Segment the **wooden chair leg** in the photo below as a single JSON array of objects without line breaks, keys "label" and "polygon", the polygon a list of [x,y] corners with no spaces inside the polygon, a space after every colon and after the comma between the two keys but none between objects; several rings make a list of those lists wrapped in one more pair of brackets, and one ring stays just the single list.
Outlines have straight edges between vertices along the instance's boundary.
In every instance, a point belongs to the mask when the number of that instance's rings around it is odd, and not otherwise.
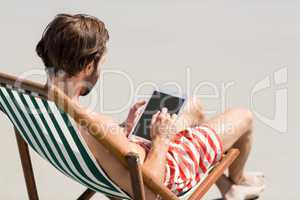
[{"label": "wooden chair leg", "polygon": [[81,196],[76,200],[89,200],[96,192],[90,189],[86,189],[88,190],[85,190],[85,192],[81,194]]},{"label": "wooden chair leg", "polygon": [[200,185],[196,191],[187,199],[190,200],[198,200],[202,198],[211,187],[212,185],[216,183],[216,182],[219,178],[224,172],[232,163],[238,156],[239,154],[239,150],[237,149],[230,149],[225,155],[222,159],[214,168],[205,180]]},{"label": "wooden chair leg", "polygon": [[126,157],[128,164],[130,173],[131,181],[132,191],[134,191],[134,200],[145,200],[144,184],[143,183],[142,172],[138,155],[134,153],[129,153]]},{"label": "wooden chair leg", "polygon": [[22,166],[27,189],[29,199],[32,200],[37,200],[39,199],[35,181],[30,155],[27,143],[26,143],[15,128],[15,133],[18,146],[19,152],[20,157]]}]

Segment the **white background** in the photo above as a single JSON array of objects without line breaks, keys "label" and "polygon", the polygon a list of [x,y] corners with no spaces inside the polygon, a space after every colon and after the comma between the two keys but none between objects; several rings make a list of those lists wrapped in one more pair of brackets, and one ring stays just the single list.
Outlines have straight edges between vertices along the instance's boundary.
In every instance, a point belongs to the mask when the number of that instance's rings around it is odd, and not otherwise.
[{"label": "white background", "polygon": [[[282,134],[256,117],[255,141],[247,170],[262,171],[267,175],[268,186],[261,199],[280,199],[296,200],[300,198],[299,186],[300,170],[299,99],[300,45],[300,1],[284,0],[222,1],[126,1],[68,1],[64,0],[40,1],[12,1],[0,1],[0,71],[19,75],[32,70],[43,70],[42,63],[35,53],[35,46],[48,22],[58,13],[85,13],[94,15],[105,22],[110,32],[108,59],[103,69],[121,70],[131,77],[135,89],[145,81],[151,81],[160,86],[169,81],[175,81],[186,91],[191,90],[204,80],[216,85],[219,93],[223,84],[233,81],[234,85],[227,90],[226,108],[243,106],[250,107],[251,90],[256,83],[268,76],[272,78],[275,71],[283,67],[288,68],[288,83],[279,87],[272,87],[258,94],[255,98],[255,107],[256,111],[270,118],[274,115],[276,104],[274,96],[276,89],[288,87],[288,130]],[[0,199],[27,199],[27,197],[12,126],[3,114],[0,118]],[[85,188],[59,174],[51,166],[33,153],[33,162],[39,191],[40,199],[74,199]],[[100,104],[105,111],[115,109],[128,102],[132,103],[130,96],[129,84],[124,77],[109,74],[100,80],[104,85],[102,104],[98,103],[94,109],[101,111]],[[221,113],[223,101],[219,98],[207,98],[202,100],[207,109]],[[211,199],[220,197],[215,187],[204,199]],[[127,114],[127,110],[113,114],[121,122]],[[186,81],[187,66],[190,70],[190,84]],[[44,81],[44,76],[33,76],[33,80]],[[100,90],[99,83],[93,92],[99,96]],[[100,194],[93,199],[105,199]],[[152,89],[146,87],[143,91],[148,92]],[[206,94],[209,90],[197,92]]]}]

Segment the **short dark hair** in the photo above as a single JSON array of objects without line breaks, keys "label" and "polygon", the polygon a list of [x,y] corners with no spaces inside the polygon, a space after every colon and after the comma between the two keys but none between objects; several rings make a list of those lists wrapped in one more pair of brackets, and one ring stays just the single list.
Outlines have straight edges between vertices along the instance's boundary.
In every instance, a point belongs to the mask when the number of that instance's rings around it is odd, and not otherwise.
[{"label": "short dark hair", "polygon": [[38,55],[42,60],[47,70],[54,70],[55,73],[62,70],[71,76],[75,75],[82,70],[85,66],[94,61],[95,66],[97,66],[106,49],[106,43],[109,39],[109,35],[104,23],[95,17],[89,15],[81,14],[72,15],[68,14],[58,14],[54,19],[54,20],[49,23],[36,47],[36,51]]}]

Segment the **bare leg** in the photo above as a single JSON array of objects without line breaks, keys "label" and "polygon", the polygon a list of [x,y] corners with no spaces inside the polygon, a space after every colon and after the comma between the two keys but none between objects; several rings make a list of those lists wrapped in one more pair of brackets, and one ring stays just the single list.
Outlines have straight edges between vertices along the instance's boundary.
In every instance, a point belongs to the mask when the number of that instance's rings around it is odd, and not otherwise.
[{"label": "bare leg", "polygon": [[223,145],[224,151],[226,151],[230,148],[234,147],[240,149],[240,154],[239,156],[229,169],[229,176],[232,181],[236,184],[240,184],[242,180],[244,167],[249,155],[251,149],[252,139],[252,114],[248,110],[242,109],[232,109],[206,122],[210,126],[214,127],[220,135]]},{"label": "bare leg", "polygon": [[[215,128],[218,133],[221,133],[221,137],[223,145],[225,151],[232,147],[240,149],[240,154],[237,160],[233,163],[229,169],[229,176],[234,183],[238,184],[242,183],[243,179],[243,173],[245,164],[251,149],[252,139],[252,113],[245,109],[233,109],[228,111],[205,122],[207,124]],[[181,116],[179,118],[178,129],[182,130],[188,127],[200,125],[203,123],[204,119],[203,107],[202,107],[200,99],[196,97],[191,97],[188,101]]]},{"label": "bare leg", "polygon": [[226,195],[231,188],[233,184],[231,180],[227,177],[224,175],[222,175],[219,179],[216,184],[219,190],[222,195],[222,196],[224,199]]},{"label": "bare leg", "polygon": [[226,151],[232,147],[240,149],[240,154],[237,160],[233,163],[229,169],[229,177],[222,176],[217,183],[217,185],[224,198],[229,199],[252,198],[261,193],[264,187],[264,184],[262,180],[263,176],[262,173],[252,174],[244,172],[244,168],[250,152],[252,143],[252,125],[253,127],[252,113],[245,109],[233,109],[204,122],[204,116],[202,104],[199,98],[193,97],[188,102],[182,114],[179,119],[179,130],[184,129],[188,127],[200,125],[204,123],[214,128],[220,134],[223,145],[224,151]]},{"label": "bare leg", "polygon": [[247,175],[244,171],[244,168],[249,154],[251,149],[252,139],[252,114],[248,110],[244,109],[233,109],[224,113],[205,122],[208,126],[212,127],[220,134],[224,149],[225,152],[232,147],[240,149],[240,154],[238,158],[233,163],[229,169],[229,179],[225,176],[221,177],[217,184],[223,196],[229,199],[240,199],[252,198],[256,196],[261,193],[264,187],[263,182],[260,177]]},{"label": "bare leg", "polygon": [[[250,176],[244,173],[244,168],[250,152],[252,144],[252,127],[253,125],[251,112],[245,109],[233,109],[224,113],[205,122],[209,126],[213,127],[220,135],[223,145],[225,151],[231,148],[237,148],[240,150],[240,154],[238,158],[231,166],[229,169],[229,176],[233,183],[238,184],[246,184],[247,186],[247,181],[244,179]],[[253,182],[253,184],[259,184],[257,183]]]}]

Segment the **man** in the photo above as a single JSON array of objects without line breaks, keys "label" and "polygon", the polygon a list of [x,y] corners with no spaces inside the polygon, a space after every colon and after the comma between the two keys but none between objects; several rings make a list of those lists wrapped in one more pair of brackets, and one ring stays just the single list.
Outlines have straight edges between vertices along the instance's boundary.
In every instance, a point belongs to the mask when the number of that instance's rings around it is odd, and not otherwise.
[{"label": "man", "polygon": [[[251,148],[252,138],[252,115],[247,109],[233,109],[209,120],[204,120],[202,109],[198,99],[189,101],[183,114],[178,117],[174,115],[170,116],[165,108],[153,115],[151,123],[151,131],[152,143],[146,144],[140,140],[127,137],[140,109],[146,103],[142,101],[137,103],[130,109],[125,128],[120,126],[111,118],[103,114],[90,113],[99,123],[106,133],[106,137],[112,137],[115,142],[122,145],[125,151],[133,151],[138,153],[145,168],[149,168],[157,179],[162,182],[176,194],[187,191],[203,178],[208,169],[220,159],[222,153],[232,147],[239,149],[241,153],[238,158],[229,169],[228,176],[223,175],[217,184],[224,198],[228,200],[250,199],[258,196],[264,189],[263,175],[259,173],[245,173],[244,167]],[[44,62],[47,72],[49,88],[53,85],[57,86],[79,106],[79,97],[87,95],[98,80],[101,67],[105,60],[107,50],[106,46],[109,36],[104,24],[97,18],[86,15],[76,15],[60,14],[48,25],[36,48],[37,53]],[[81,133],[95,157],[109,176],[115,182],[124,190],[132,195],[128,172],[95,138],[90,135],[84,127],[79,126]],[[156,197],[150,190],[146,189],[147,199],[156,199]]]}]

